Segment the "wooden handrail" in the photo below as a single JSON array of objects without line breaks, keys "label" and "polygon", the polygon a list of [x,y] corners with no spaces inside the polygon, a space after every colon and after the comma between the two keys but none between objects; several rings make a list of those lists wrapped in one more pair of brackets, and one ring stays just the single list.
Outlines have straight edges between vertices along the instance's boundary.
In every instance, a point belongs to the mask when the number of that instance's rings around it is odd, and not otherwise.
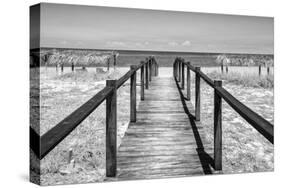
[{"label": "wooden handrail", "polygon": [[274,142],[274,138],[273,133],[274,135],[274,129],[272,124],[263,118],[245,105],[238,100],[233,96],[226,90],[222,87],[217,87],[215,88],[218,93],[234,110],[240,115],[250,124],[261,134],[273,144]]},{"label": "wooden handrail", "polygon": [[200,70],[201,71],[197,71],[189,62],[189,64],[186,62],[184,62],[187,67],[189,67],[189,69],[196,73],[198,73],[203,80],[212,87],[214,88],[214,81],[210,78],[204,73]]},{"label": "wooden handrail", "polygon": [[55,126],[43,135],[41,137],[40,157],[39,158],[41,159],[45,156],[59,143],[71,132],[90,114],[101,104],[112,91],[112,87],[105,87],[93,97],[68,116]]}]

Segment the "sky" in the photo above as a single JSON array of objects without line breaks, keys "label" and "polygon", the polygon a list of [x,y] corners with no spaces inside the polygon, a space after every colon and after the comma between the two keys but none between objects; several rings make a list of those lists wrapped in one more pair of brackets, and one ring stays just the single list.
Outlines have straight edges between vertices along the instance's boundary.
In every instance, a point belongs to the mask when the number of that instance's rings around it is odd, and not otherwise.
[{"label": "sky", "polygon": [[174,51],[191,52],[208,52],[231,53],[253,53],[272,54],[274,50],[274,18],[266,17],[238,16],[228,15],[167,11],[119,8],[88,6],[53,4],[42,3],[41,7],[41,16],[40,39],[41,47],[82,48],[132,50]]}]

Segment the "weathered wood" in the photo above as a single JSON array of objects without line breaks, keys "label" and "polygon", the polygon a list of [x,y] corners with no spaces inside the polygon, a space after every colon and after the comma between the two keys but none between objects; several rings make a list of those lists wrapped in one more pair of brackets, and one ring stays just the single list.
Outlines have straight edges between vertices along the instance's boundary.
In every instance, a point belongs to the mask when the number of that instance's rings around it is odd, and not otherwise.
[{"label": "weathered wood", "polygon": [[178,82],[181,82],[182,78],[182,70],[181,72],[182,68],[182,63],[180,60],[178,65],[179,69],[178,67],[179,70],[178,73],[179,71]]},{"label": "weathered wood", "polygon": [[152,63],[150,58],[148,62],[149,66],[149,81],[153,80],[152,79]]},{"label": "weathered wood", "polygon": [[200,74],[198,72],[200,71],[200,67],[195,67],[196,72],[195,87],[195,117],[196,121],[200,121]]},{"label": "weathered wood", "polygon": [[131,69],[132,70],[130,70],[117,81],[117,88],[121,87],[131,76],[133,74],[134,74],[135,71]]},{"label": "weathered wood", "polygon": [[187,74],[186,78],[187,77],[186,83],[188,84],[186,86],[187,92],[186,98],[189,102],[191,94],[190,84],[191,86],[190,71],[190,67],[189,69],[190,62],[187,62],[187,71],[186,76]]},{"label": "weathered wood", "polygon": [[[136,74],[135,72],[131,75],[130,84],[130,122],[135,122],[136,120]],[[136,67],[135,65],[132,65],[131,68],[132,72]]]},{"label": "weathered wood", "polygon": [[116,92],[117,86],[117,81],[115,80],[107,80],[106,83],[107,86],[113,88],[113,90],[111,94],[106,98],[106,176],[109,177],[115,177],[116,173],[117,165],[116,157],[117,151],[117,111],[117,96]]},{"label": "weathered wood", "polygon": [[[215,170],[222,170],[222,106],[221,95],[220,97],[215,89],[214,91],[214,166]],[[222,85],[222,81],[218,80],[217,79],[214,83],[215,87],[221,87]]]},{"label": "weathered wood", "polygon": [[185,68],[185,63],[182,63],[181,71],[182,79],[181,85],[181,89],[184,89],[185,87],[185,70],[184,66]]},{"label": "weathered wood", "polygon": [[145,80],[145,85],[146,89],[149,89],[149,71],[148,64],[146,61],[145,68],[145,78],[146,82]]},{"label": "weathered wood", "polygon": [[141,67],[141,74],[140,75],[141,79],[140,77],[141,83],[141,92],[140,90],[141,94],[140,93],[141,100],[144,100],[144,66]]},{"label": "weathered wood", "polygon": [[[138,179],[141,177],[151,178],[172,177],[183,175],[205,174],[205,168],[210,168],[210,161],[202,161],[202,156],[208,154],[213,156],[213,145],[207,142],[202,124],[196,125],[196,135],[194,125],[191,125],[189,117],[186,113],[183,104],[181,100],[181,96],[173,78],[154,77],[150,84],[150,88],[146,93],[146,100],[139,103],[138,108],[138,121],[130,123],[118,151],[117,157],[118,165],[117,179]],[[198,144],[198,139],[203,143],[204,148]],[[197,134],[202,135],[199,139]],[[191,107],[191,104],[186,105]]]}]

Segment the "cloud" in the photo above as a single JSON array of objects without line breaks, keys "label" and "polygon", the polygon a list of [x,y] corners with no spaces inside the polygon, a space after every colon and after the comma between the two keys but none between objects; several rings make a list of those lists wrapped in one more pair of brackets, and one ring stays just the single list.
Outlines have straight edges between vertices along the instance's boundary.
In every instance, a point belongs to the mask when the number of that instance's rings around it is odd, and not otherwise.
[{"label": "cloud", "polygon": [[167,45],[172,46],[178,46],[178,43],[174,41],[171,41],[167,43],[169,44]]},{"label": "cloud", "polygon": [[183,42],[182,45],[183,46],[190,46],[191,44],[191,42],[187,40]]},{"label": "cloud", "polygon": [[106,45],[112,47],[118,47],[122,46],[122,47],[126,45],[124,42],[118,41],[110,41],[106,42]]}]

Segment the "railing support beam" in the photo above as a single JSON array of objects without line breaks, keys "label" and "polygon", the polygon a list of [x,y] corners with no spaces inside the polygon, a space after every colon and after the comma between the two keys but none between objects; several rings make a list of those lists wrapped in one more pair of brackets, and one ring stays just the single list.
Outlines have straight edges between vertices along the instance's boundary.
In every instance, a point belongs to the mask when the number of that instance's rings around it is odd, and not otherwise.
[{"label": "railing support beam", "polygon": [[[222,103],[221,96],[217,93],[216,88],[214,91],[214,169],[217,170],[222,170]],[[218,87],[221,87],[222,85],[222,81],[218,80],[215,80],[214,82],[215,88]]]},{"label": "railing support beam", "polygon": [[106,82],[106,86],[114,88],[111,94],[110,93],[106,99],[106,176],[109,177],[115,177],[116,175],[117,162],[116,158],[117,154],[117,107],[117,96],[116,92],[117,86],[117,81],[115,80],[107,80]]}]

